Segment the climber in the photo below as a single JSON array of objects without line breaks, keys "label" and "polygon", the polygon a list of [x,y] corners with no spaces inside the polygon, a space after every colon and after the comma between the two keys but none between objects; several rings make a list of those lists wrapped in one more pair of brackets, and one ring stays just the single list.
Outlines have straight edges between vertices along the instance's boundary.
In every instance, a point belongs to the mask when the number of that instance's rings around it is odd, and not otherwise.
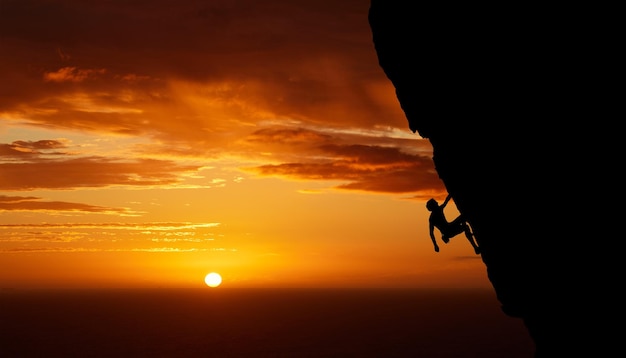
[{"label": "climber", "polygon": [[444,213],[444,209],[451,198],[449,194],[441,205],[434,199],[427,200],[426,207],[431,213],[429,219],[429,233],[433,243],[435,252],[439,252],[439,247],[436,241],[434,231],[435,226],[441,232],[442,236],[441,238],[443,242],[447,244],[452,237],[464,232],[468,240],[474,249],[476,254],[480,254],[480,249],[475,240],[469,225],[461,215],[456,218],[452,222],[448,222]]}]

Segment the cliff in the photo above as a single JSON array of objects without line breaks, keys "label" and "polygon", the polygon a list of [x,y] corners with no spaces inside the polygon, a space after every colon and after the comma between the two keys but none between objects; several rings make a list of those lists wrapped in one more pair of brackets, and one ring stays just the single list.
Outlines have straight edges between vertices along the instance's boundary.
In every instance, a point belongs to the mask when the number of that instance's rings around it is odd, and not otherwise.
[{"label": "cliff", "polygon": [[[601,187],[611,187],[614,165],[622,161],[603,143],[618,129],[606,106],[615,96],[600,98],[606,93],[595,79],[612,65],[603,40],[591,35],[596,30],[571,25],[582,18],[567,13],[568,9],[532,8],[525,4],[492,4],[487,7],[442,3],[437,6],[406,1],[372,0],[369,19],[380,66],[393,84],[410,129],[431,142],[436,170],[459,209],[474,229],[488,277],[506,315],[522,319],[535,344],[536,357],[563,357],[588,353],[596,356],[608,347],[605,324],[599,322],[596,300],[588,299],[595,288],[597,268],[588,257],[596,219],[587,206],[605,205],[603,200],[587,199]],[[604,159],[612,164],[597,168]]]}]

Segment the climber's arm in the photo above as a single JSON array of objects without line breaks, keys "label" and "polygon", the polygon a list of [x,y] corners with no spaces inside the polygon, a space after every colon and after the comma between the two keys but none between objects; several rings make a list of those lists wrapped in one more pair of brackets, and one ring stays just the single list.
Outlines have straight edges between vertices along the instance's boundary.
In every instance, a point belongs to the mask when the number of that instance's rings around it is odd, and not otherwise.
[{"label": "climber's arm", "polygon": [[448,195],[444,201],[441,205],[440,207],[443,209],[448,203],[450,201],[451,197],[451,196],[449,193]]},{"label": "climber's arm", "polygon": [[430,237],[434,246],[434,248],[435,252],[439,252],[439,248],[437,244],[434,232],[434,226],[431,222],[429,226],[429,231]]}]

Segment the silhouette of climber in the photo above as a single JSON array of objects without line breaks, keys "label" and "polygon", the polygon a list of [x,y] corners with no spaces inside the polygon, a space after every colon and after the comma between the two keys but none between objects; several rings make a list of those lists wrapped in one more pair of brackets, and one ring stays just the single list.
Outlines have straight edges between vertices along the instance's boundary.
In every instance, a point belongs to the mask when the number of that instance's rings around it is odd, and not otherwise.
[{"label": "silhouette of climber", "polygon": [[426,207],[431,213],[429,219],[429,233],[433,243],[435,252],[439,252],[439,247],[436,241],[434,231],[435,226],[440,231],[442,241],[447,244],[451,238],[463,232],[474,249],[476,254],[480,254],[480,249],[475,241],[469,226],[462,216],[460,215],[452,221],[448,222],[443,211],[451,198],[449,194],[441,205],[434,199],[427,200]]}]

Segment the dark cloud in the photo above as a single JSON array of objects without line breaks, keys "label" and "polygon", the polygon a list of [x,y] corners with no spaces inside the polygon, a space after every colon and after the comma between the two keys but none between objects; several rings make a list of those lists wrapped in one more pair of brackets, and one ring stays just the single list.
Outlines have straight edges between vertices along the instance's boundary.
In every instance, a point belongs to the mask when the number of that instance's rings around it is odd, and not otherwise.
[{"label": "dark cloud", "polygon": [[329,144],[320,147],[322,151],[344,159],[356,165],[360,164],[365,165],[402,166],[410,166],[417,160],[416,156],[404,153],[397,148],[366,145],[347,145],[349,146]]},{"label": "dark cloud", "polygon": [[386,193],[404,193],[441,191],[443,188],[440,180],[433,167],[432,159],[428,156],[413,155],[401,152],[398,148],[394,148],[360,145],[324,145],[319,147],[322,153],[326,154],[323,159],[316,161],[270,165],[265,165],[249,169],[262,175],[273,176],[279,176],[296,179],[344,181],[348,182],[337,187],[341,189],[357,190]]},{"label": "dark cloud", "polygon": [[245,139],[250,142],[262,143],[285,144],[292,145],[303,144],[310,145],[313,143],[325,142],[332,139],[331,135],[324,134],[316,131],[299,128],[279,128],[273,127],[271,128],[266,128],[255,131]]},{"label": "dark cloud", "polygon": [[48,211],[65,212],[69,211],[76,212],[105,213],[123,213],[127,211],[122,208],[111,208],[78,203],[55,201],[45,201],[37,197],[15,196],[4,196],[0,195],[0,211]]},{"label": "dark cloud", "polygon": [[130,161],[99,157],[88,157],[63,160],[45,160],[34,162],[6,163],[0,163],[0,190],[68,189],[92,187],[102,187],[116,185],[143,186],[169,185],[179,182],[179,175],[183,173],[198,170],[201,166],[180,165],[170,161],[147,159],[139,159]]},{"label": "dark cloud", "polygon": [[[222,88],[227,84],[233,88],[226,93],[201,92],[206,98],[241,99],[244,107],[266,112],[276,118],[291,118],[334,126],[355,125],[366,127],[382,124],[406,127],[406,122],[394,101],[391,108],[387,104],[392,98],[381,100],[381,83],[389,91],[390,85],[377,63],[367,19],[368,0],[334,1],[256,1],[248,0],[226,1],[132,1],[80,2],[21,0],[4,0],[0,14],[0,34],[3,40],[2,52],[10,55],[0,57],[0,110],[10,112],[33,123],[48,127],[122,133],[147,134],[179,140],[194,140],[195,128],[220,128],[219,119],[203,111],[203,118],[196,118],[197,113],[185,111],[186,103],[180,103],[169,85],[174,81],[183,81]],[[99,113],[78,108],[72,98],[78,94],[87,95],[98,105],[121,106],[142,110],[116,117],[113,110]],[[179,110],[166,117],[156,118],[162,105],[169,101]],[[175,118],[187,126],[173,129],[167,123]],[[148,128],[139,124],[148,120],[153,124]],[[233,112],[232,118],[246,118]]]},{"label": "dark cloud", "polygon": [[33,158],[42,154],[51,155],[63,155],[67,153],[63,152],[54,151],[52,150],[66,148],[66,144],[64,142],[56,140],[50,140],[28,141],[18,140],[20,141],[15,141],[10,144],[4,143],[0,143],[0,155],[5,160],[12,158],[23,158],[28,157]]}]

